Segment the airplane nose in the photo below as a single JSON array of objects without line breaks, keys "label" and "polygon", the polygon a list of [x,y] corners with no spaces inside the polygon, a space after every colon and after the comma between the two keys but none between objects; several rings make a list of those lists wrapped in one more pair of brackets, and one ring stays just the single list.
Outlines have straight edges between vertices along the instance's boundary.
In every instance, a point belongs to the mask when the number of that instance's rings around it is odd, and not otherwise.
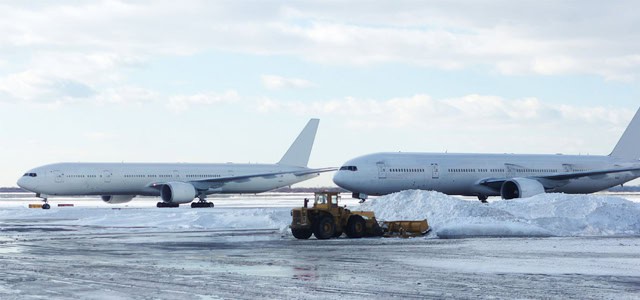
[{"label": "airplane nose", "polygon": [[17,185],[23,189],[31,191],[35,188],[35,185],[32,178],[24,176],[17,181]]},{"label": "airplane nose", "polygon": [[26,178],[22,177],[17,181],[17,185],[21,188],[26,189],[25,183],[25,179]]},{"label": "airplane nose", "polygon": [[346,188],[346,180],[345,176],[344,171],[339,171],[334,174],[333,181],[335,184],[343,188]]}]

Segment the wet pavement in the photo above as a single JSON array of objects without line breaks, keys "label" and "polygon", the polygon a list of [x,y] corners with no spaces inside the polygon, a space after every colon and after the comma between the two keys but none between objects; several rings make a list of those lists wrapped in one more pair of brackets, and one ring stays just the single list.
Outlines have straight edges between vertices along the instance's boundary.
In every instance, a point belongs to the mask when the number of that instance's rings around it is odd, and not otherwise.
[{"label": "wet pavement", "polygon": [[444,240],[423,238],[407,239],[337,239],[325,241],[309,240],[299,241],[275,229],[211,230],[159,230],[151,228],[130,228],[64,225],[45,219],[24,221],[14,219],[0,221],[0,299],[211,299],[298,298],[317,299],[341,297],[346,299],[371,298],[467,298],[640,299],[640,237],[479,239]]}]

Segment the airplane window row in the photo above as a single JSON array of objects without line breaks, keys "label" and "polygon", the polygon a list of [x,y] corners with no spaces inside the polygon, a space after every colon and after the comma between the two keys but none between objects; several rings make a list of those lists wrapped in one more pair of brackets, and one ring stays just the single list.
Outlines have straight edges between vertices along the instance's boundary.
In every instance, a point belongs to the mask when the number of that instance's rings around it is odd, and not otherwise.
[{"label": "airplane window row", "polygon": [[392,172],[423,172],[426,170],[422,169],[418,168],[419,169],[409,168],[393,168],[389,170]]},{"label": "airplane window row", "polygon": [[[73,174],[69,175],[66,175],[67,178],[97,178],[97,175],[82,175]],[[62,175],[64,175],[63,173]]]},{"label": "airplane window row", "polygon": [[[451,173],[462,173],[483,172],[487,172],[500,173],[505,172],[505,169],[449,169],[447,170]],[[558,171],[555,169],[515,169],[514,171],[517,173],[555,173]],[[588,170],[583,170],[586,171]]]},{"label": "airplane window row", "polygon": [[125,178],[146,178],[144,177],[153,178],[157,178],[155,177],[164,178],[169,178],[174,177],[171,175],[124,175]]},{"label": "airplane window row", "polygon": [[554,169],[553,169],[517,169],[516,172],[521,173],[554,173],[558,171]]},{"label": "airplane window row", "polygon": [[[125,178],[157,178],[155,177],[164,178],[170,178],[174,176],[170,175],[142,175],[138,174],[140,175],[124,175]],[[209,174],[196,174],[194,175],[186,175],[187,178],[218,178],[223,176],[217,174],[213,175]]]},{"label": "airplane window row", "polygon": [[357,171],[357,167],[355,166],[343,166],[339,169],[341,170],[356,171]]},{"label": "airplane window row", "polygon": [[26,173],[22,176],[25,177],[37,177],[37,173]]},{"label": "airplane window row", "polygon": [[196,175],[186,175],[186,177],[191,178],[218,178],[222,176],[220,175],[207,175],[200,174]]},{"label": "airplane window row", "polygon": [[454,173],[465,173],[476,172],[476,169],[449,169],[449,172]]}]

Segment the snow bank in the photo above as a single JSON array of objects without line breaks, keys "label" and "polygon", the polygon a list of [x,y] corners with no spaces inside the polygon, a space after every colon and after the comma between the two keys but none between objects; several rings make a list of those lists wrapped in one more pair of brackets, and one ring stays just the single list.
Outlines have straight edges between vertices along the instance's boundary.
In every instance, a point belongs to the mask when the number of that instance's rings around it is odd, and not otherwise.
[{"label": "snow bank", "polygon": [[[419,219],[428,219],[432,229],[430,236],[450,237],[495,236],[507,237],[540,236],[607,236],[640,235],[640,202],[633,202],[619,197],[604,195],[582,195],[544,194],[529,198],[483,204],[478,201],[469,201],[435,192],[411,190],[373,199],[351,208],[358,210],[373,210],[380,220]],[[64,208],[55,207],[49,210],[17,208],[0,209],[0,224],[15,222],[36,226],[40,224],[56,224],[62,226],[95,226],[96,231],[106,227],[127,230],[186,230],[269,229],[278,230],[281,235],[289,235],[288,226],[291,222],[290,207],[194,209],[183,207],[173,209],[141,208],[131,208],[113,209],[80,207]]]},{"label": "snow bank", "polygon": [[619,197],[590,195],[542,194],[529,198],[495,202],[483,204],[478,201],[469,201],[435,192],[427,191],[409,190],[377,198],[364,203],[355,209],[360,210],[373,210],[380,220],[405,219],[428,219],[433,232],[442,237],[495,236],[519,237],[524,236],[600,236],[623,235],[640,235],[640,203],[635,203]]},{"label": "snow bank", "polygon": [[128,230],[167,230],[218,229],[222,230],[229,229],[275,229],[285,234],[291,221],[290,209],[282,208],[221,209],[217,208],[211,209],[193,209],[186,207],[165,209],[149,208],[106,209],[98,208],[77,208],[70,208],[45,210],[37,209],[14,209],[0,210],[0,219],[5,221],[18,220],[26,224],[35,225],[42,222],[68,226],[95,226],[98,230],[105,227]]}]

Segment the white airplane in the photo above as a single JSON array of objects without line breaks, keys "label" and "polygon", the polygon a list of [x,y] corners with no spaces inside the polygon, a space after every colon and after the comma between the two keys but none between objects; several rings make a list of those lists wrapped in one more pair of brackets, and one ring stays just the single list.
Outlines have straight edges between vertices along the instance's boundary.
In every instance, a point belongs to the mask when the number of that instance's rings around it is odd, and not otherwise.
[{"label": "white airplane", "polygon": [[409,189],[432,190],[452,195],[476,196],[484,203],[488,196],[500,196],[504,199],[524,198],[547,192],[576,193],[590,193],[600,191],[640,177],[640,108],[610,155],[606,156],[546,155],[418,153],[378,153],[361,156],[347,161],[333,177],[334,184],[353,192],[353,198],[358,198],[364,201],[370,195],[384,195]]},{"label": "white airplane", "polygon": [[317,176],[322,172],[333,171],[337,168],[312,169],[307,166],[319,122],[319,119],[311,119],[278,163],[274,164],[234,164],[230,163],[218,164],[166,163],[58,163],[38,167],[28,171],[16,183],[24,189],[31,191],[44,200],[43,208],[48,209],[47,198],[53,196],[101,195],[103,201],[114,204],[130,202],[136,195],[151,196],[161,196],[162,202],[157,203],[157,207],[176,207],[180,204],[189,203],[198,198],[198,202],[192,203],[191,207],[213,207],[213,203],[205,201],[207,195],[221,193],[259,193],[294,184]]}]

